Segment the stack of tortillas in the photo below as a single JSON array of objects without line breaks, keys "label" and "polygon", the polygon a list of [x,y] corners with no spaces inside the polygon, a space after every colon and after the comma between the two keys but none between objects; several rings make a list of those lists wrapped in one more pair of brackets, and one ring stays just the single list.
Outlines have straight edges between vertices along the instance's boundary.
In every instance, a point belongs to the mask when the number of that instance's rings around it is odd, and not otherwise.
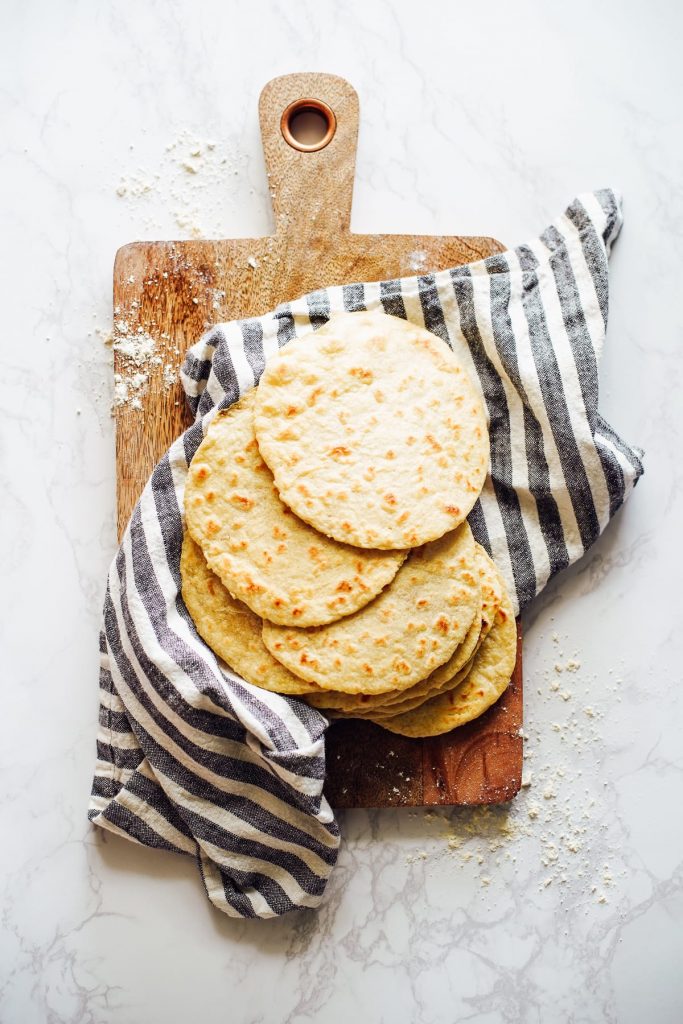
[{"label": "stack of tortillas", "polygon": [[398,734],[415,737],[438,735],[480,715],[504,692],[512,675],[516,654],[516,630],[511,603],[495,565],[473,538],[466,520],[485,482],[489,449],[486,415],[475,386],[453,352],[433,334],[387,314],[354,313],[337,316],[314,334],[292,341],[269,362],[258,386],[225,412],[216,415],[190,466],[185,493],[186,532],[181,561],[183,599],[201,637],[241,678],[267,689],[300,697],[330,715],[367,718]]}]

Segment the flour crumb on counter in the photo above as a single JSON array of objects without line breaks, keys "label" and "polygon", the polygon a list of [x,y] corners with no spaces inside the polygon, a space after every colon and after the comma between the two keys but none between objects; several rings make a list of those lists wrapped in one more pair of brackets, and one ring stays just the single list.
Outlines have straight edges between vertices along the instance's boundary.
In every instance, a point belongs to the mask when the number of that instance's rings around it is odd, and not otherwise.
[{"label": "flour crumb on counter", "polygon": [[[619,821],[612,812],[611,786],[601,770],[604,747],[595,725],[605,716],[600,704],[601,695],[613,702],[613,697],[597,688],[598,677],[588,673],[577,653],[557,659],[562,638],[555,632],[551,655],[544,668],[546,684],[539,689],[540,701],[527,708],[525,727],[518,732],[524,742],[524,767],[520,791],[509,804],[447,810],[439,808],[423,812],[424,828],[436,826],[443,841],[425,847],[431,869],[454,862],[476,886],[476,899],[496,899],[499,887],[508,888],[518,873],[524,886],[531,886],[566,909],[594,904],[607,907],[617,892],[616,876],[626,877],[626,865],[613,866],[620,855]],[[413,865],[422,860],[413,850],[405,862]],[[556,680],[573,683],[571,688],[551,685]],[[562,666],[562,673],[555,672],[555,664]]]},{"label": "flour crumb on counter", "polygon": [[427,852],[424,850],[420,850],[413,854],[406,855],[405,864],[411,864],[415,863],[419,861],[423,861],[427,860],[428,856]]},{"label": "flour crumb on counter", "polygon": [[216,225],[228,225],[228,213],[237,207],[239,196],[224,187],[226,175],[241,176],[249,170],[248,156],[231,145],[229,153],[216,140],[199,138],[187,128],[181,128],[159,153],[149,158],[152,168],[139,166],[121,171],[114,187],[115,195],[135,213],[135,218],[148,232],[167,233],[169,210],[176,225],[185,237],[198,239],[215,236],[221,231]]}]

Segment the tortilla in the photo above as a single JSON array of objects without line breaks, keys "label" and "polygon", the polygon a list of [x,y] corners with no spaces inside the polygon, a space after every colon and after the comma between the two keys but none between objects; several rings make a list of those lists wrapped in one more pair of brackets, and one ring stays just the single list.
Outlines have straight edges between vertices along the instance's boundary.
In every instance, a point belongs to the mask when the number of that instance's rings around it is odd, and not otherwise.
[{"label": "tortilla", "polygon": [[417,547],[451,532],[467,517],[483,486],[488,466],[489,446],[486,417],[480,397],[467,371],[449,347],[435,335],[397,317],[379,313],[358,312],[337,315],[315,333],[289,342],[266,366],[256,397],[254,427],[261,455],[272,471],[281,498],[298,516],[327,536],[365,548],[393,549]]},{"label": "tortilla", "polygon": [[419,707],[396,717],[377,717],[374,721],[390,732],[409,737],[427,737],[443,734],[480,716],[498,699],[508,686],[516,663],[517,635],[514,612],[507,593],[497,613],[493,627],[481,646],[466,677],[458,686],[427,701]]},{"label": "tortilla", "polygon": [[[482,593],[482,608],[479,621],[480,631],[476,647],[468,653],[468,659],[457,658],[458,653],[421,683],[402,694],[387,701],[386,705],[379,707],[378,712],[381,716],[401,714],[418,707],[427,700],[458,685],[467,673],[471,665],[467,666],[463,673],[463,666],[467,661],[471,661],[493,626],[495,616],[505,597],[505,583],[499,571],[484,549],[477,545]],[[324,692],[310,696],[312,700],[324,700]]]},{"label": "tortilla", "polygon": [[448,661],[434,671],[425,679],[405,691],[392,691],[378,695],[335,693],[326,691],[310,695],[307,700],[311,705],[327,710],[338,710],[359,717],[369,717],[375,714],[395,714],[412,708],[439,692],[455,685],[454,678],[460,675],[462,668],[467,664],[490,629],[495,613],[501,602],[505,585],[499,572],[483,547],[475,542],[475,560],[481,587],[481,610],[474,620],[464,639]]},{"label": "tortilla", "polygon": [[190,466],[185,493],[185,512],[187,527],[195,542],[199,544],[209,565],[232,595],[260,616],[280,624],[305,626],[327,623],[353,613],[370,601],[392,580],[406,556],[404,551],[380,551],[360,550],[324,537],[298,518],[280,500],[270,472],[260,456],[253,430],[253,407],[256,394],[252,391],[235,405],[215,417]]},{"label": "tortilla", "polygon": [[406,689],[427,676],[449,659],[466,635],[481,604],[481,591],[478,574],[474,566],[474,542],[468,523],[463,523],[456,531],[411,553],[391,584],[372,602],[359,612],[329,625],[303,630],[283,627],[264,622],[263,641],[273,655],[295,674],[326,689],[350,693],[374,694]]},{"label": "tortilla", "polygon": [[242,603],[234,599],[209,567],[198,545],[185,533],[180,562],[183,599],[200,636],[224,662],[240,676],[249,682],[264,689],[285,694],[298,695],[311,692],[315,687],[292,674],[273,657],[263,644],[261,637],[262,621]]}]

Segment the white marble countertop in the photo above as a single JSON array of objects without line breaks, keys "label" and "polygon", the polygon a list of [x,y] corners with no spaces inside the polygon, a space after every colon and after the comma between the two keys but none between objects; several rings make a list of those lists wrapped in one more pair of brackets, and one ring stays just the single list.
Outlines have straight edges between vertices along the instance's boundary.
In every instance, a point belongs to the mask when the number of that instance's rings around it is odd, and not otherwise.
[{"label": "white marble countertop", "polygon": [[[646,5],[578,0],[570,8],[534,2],[457,5],[358,0],[345,4],[168,0],[141,4],[27,0],[4,5],[2,41],[2,426],[0,488],[3,530],[0,870],[3,892],[0,943],[0,1019],[12,1024],[130,1024],[412,1021],[426,1024],[565,1021],[673,1024],[683,1020],[682,642],[679,618],[682,416],[680,273],[683,250],[681,9],[663,0]],[[117,246],[134,239],[267,234],[271,221],[256,116],[257,96],[266,79],[300,69],[344,74],[360,93],[362,116],[353,230],[492,234],[512,244],[534,235],[580,191],[612,184],[625,195],[625,227],[613,253],[610,323],[602,373],[602,412],[627,439],[646,448],[646,475],[609,530],[582,563],[556,580],[527,616],[525,655],[528,786],[509,808],[489,812],[357,811],[344,815],[343,848],[322,909],[271,922],[235,922],[209,908],[192,861],[93,834],[86,820],[97,710],[97,630],[105,573],[115,548],[111,353],[103,342],[110,325],[112,260]],[[215,141],[195,175],[182,168],[195,145]],[[555,673],[573,657],[579,669]]]}]

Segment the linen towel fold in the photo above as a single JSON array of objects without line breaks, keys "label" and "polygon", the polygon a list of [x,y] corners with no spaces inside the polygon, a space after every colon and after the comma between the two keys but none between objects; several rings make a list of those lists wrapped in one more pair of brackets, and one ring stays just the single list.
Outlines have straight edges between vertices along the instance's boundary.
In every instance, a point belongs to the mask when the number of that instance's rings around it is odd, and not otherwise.
[{"label": "linen towel fold", "polygon": [[215,326],[188,352],[180,377],[196,420],[158,463],[134,511],[109,574],[102,624],[98,753],[89,814],[95,824],[146,845],[196,855],[210,901],[234,917],[268,917],[319,904],[338,853],[339,829],[323,793],[325,717],[299,700],[260,690],[237,677],[200,639],[181,598],[179,564],[183,530],[183,493],[189,464],[216,410],[229,406],[258,381],[268,359],[291,339],[317,329],[338,311],[383,310],[426,327],[454,349],[479,385],[489,417],[491,461],[485,487],[468,519],[476,538],[494,556],[519,612],[555,574],[586,552],[630,493],[642,473],[641,452],[625,443],[598,413],[598,367],[607,324],[609,252],[622,224],[620,201],[610,189],[582,195],[535,241],[467,266],[404,279],[319,289],[264,316]]}]

